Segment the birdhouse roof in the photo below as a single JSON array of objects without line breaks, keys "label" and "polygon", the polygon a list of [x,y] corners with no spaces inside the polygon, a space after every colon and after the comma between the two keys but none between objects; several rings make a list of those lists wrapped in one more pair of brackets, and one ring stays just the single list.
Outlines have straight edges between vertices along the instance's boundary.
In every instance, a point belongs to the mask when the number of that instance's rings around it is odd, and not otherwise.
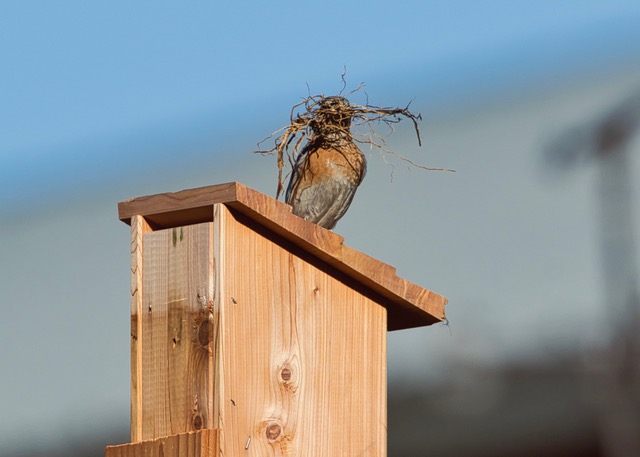
[{"label": "birdhouse roof", "polygon": [[397,276],[395,268],[345,245],[343,236],[304,220],[291,213],[291,206],[236,182],[134,198],[118,203],[119,218],[129,224],[133,215],[142,215],[155,230],[211,221],[213,205],[219,203],[239,212],[279,236],[294,244],[362,285],[373,293],[379,303],[387,309],[389,331],[428,325],[442,321],[445,317],[445,306],[447,299],[440,295]]}]

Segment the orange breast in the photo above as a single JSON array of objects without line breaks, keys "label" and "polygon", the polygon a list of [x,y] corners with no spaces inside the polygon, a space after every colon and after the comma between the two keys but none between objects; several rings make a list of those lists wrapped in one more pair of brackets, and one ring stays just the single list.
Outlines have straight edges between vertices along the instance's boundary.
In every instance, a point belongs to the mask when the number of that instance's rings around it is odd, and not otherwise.
[{"label": "orange breast", "polygon": [[364,177],[366,166],[365,157],[356,145],[348,142],[345,146],[325,148],[324,147],[308,153],[299,170],[299,179],[308,185],[312,184],[316,184],[320,181],[335,179],[345,179],[355,186],[359,185]]},{"label": "orange breast", "polygon": [[357,146],[349,142],[342,145],[333,147],[319,147],[315,149],[304,151],[293,172],[286,194],[286,200],[292,207],[293,213],[305,219],[327,228],[333,228],[338,220],[343,216],[351,203],[357,188],[363,179],[366,171],[366,161],[364,156]]}]

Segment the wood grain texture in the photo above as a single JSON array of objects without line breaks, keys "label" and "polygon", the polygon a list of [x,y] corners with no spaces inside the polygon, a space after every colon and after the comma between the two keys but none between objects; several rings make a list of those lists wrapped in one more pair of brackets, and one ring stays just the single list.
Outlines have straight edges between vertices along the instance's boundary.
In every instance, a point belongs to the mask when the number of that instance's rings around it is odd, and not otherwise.
[{"label": "wood grain texture", "polygon": [[238,183],[228,183],[218,185],[186,190],[174,193],[166,193],[132,199],[119,204],[119,217],[129,224],[133,215],[143,215],[153,228],[165,228],[210,221],[214,204],[221,203],[247,216],[256,222],[335,268],[355,279],[381,296],[381,304],[388,309],[388,330],[394,330],[429,325],[444,320],[447,299],[443,296],[398,277],[394,268],[345,245],[343,237],[293,215],[290,206]]},{"label": "wood grain texture", "polygon": [[217,410],[221,452],[228,456],[294,456],[301,455],[336,456],[386,456],[386,310],[374,301],[350,287],[319,266],[316,259],[294,245],[273,235],[242,215],[231,212],[223,205],[217,205],[214,227],[215,255],[217,266],[219,336],[216,363]]},{"label": "wood grain texture", "polygon": [[141,320],[143,304],[143,283],[143,235],[151,230],[143,216],[136,215],[132,217],[131,224],[131,361],[131,441],[136,442],[141,440],[142,421],[141,417],[142,411],[140,388],[142,361],[142,351],[139,337],[142,333],[142,324]]},{"label": "wood grain texture", "polygon": [[213,351],[211,342],[213,338],[213,223],[196,225],[156,231],[144,234],[142,267],[144,274],[142,282],[142,306],[138,320],[141,325],[138,341],[138,386],[132,402],[139,408],[136,425],[136,441],[147,440],[212,427],[213,401]]},{"label": "wood grain texture", "polygon": [[149,441],[115,446],[107,446],[105,453],[105,457],[217,457],[220,455],[218,445],[218,430],[207,429],[199,431],[181,434]]}]

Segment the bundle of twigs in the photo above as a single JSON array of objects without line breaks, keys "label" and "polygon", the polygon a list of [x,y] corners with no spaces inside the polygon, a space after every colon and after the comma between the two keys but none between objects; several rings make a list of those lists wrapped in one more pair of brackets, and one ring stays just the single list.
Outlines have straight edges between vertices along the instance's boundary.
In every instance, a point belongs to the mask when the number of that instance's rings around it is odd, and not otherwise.
[{"label": "bundle of twigs", "polygon": [[[283,178],[286,156],[292,169],[298,155],[307,143],[321,139],[343,138],[363,144],[368,144],[411,164],[418,168],[428,170],[455,171],[447,168],[431,168],[416,164],[407,158],[386,148],[384,138],[377,133],[372,126],[383,123],[393,131],[393,125],[398,123],[404,118],[410,119],[414,126],[419,145],[422,146],[418,123],[422,118],[420,114],[416,115],[409,111],[409,105],[404,108],[384,108],[368,104],[362,105],[351,105],[345,97],[337,96],[312,95],[291,108],[289,125],[277,130],[260,142],[258,146],[275,136],[274,147],[268,150],[260,149],[254,152],[262,154],[277,154],[278,176],[278,184],[276,198],[278,198],[284,187],[284,181],[288,175]],[[359,131],[358,127],[365,127],[367,132],[353,136],[352,129]],[[340,98],[342,103],[327,103],[333,98]],[[361,85],[351,93],[361,90]]]}]

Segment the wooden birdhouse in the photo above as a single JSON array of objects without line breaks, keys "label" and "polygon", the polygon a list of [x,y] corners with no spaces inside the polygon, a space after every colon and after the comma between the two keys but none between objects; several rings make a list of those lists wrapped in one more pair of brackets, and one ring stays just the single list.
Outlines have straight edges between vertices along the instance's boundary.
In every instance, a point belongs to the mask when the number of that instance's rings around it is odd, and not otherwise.
[{"label": "wooden birdhouse", "polygon": [[314,456],[386,456],[386,332],[392,330],[429,325],[443,320],[446,298],[398,277],[394,268],[344,245],[342,236],[296,217],[288,206],[237,182],[131,199],[119,204],[119,219],[131,225],[131,444],[107,447],[106,457],[161,456],[165,457]]}]

